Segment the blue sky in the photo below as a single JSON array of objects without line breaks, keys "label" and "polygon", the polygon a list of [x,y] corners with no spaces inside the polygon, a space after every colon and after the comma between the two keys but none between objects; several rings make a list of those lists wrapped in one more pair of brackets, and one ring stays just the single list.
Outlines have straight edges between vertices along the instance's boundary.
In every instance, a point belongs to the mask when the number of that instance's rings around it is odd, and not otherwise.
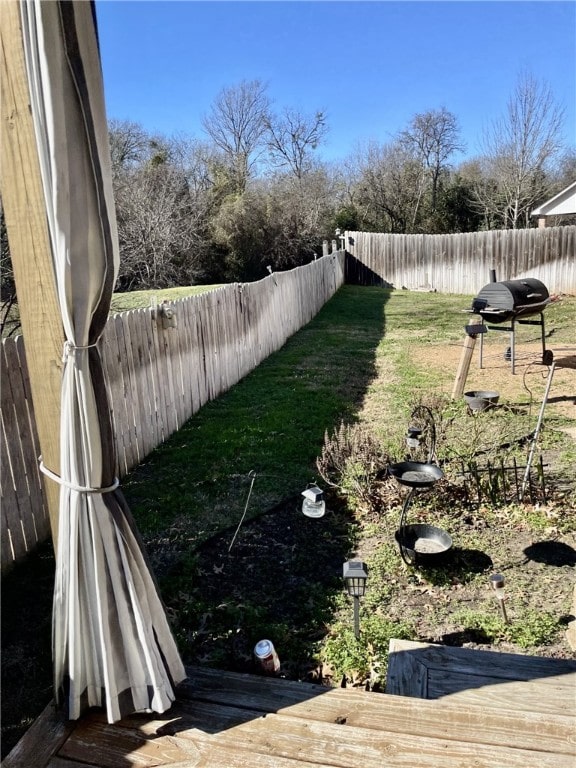
[{"label": "blue sky", "polygon": [[148,131],[205,138],[200,123],[220,90],[246,80],[259,79],[267,83],[275,108],[296,107],[309,114],[326,109],[330,129],[320,155],[327,160],[345,159],[357,145],[372,139],[385,143],[418,113],[444,106],[457,116],[469,156],[477,155],[482,128],[503,114],[522,70],[551,85],[555,98],[566,110],[565,137],[574,148],[576,141],[576,2],[543,1],[481,2],[454,0],[444,2],[332,0],[260,1],[252,2],[217,0],[96,0],[96,4],[108,117],[138,122]]}]

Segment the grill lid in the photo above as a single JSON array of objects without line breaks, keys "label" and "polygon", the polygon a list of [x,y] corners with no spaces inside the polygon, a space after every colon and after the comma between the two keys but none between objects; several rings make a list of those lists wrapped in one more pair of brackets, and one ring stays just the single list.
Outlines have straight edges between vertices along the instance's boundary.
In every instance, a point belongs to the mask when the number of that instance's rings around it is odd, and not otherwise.
[{"label": "grill lid", "polygon": [[523,316],[540,313],[550,302],[549,292],[546,287],[540,280],[533,278],[524,278],[526,279],[497,282],[491,282],[484,286],[472,303],[472,311],[493,322],[503,322],[514,317]]}]

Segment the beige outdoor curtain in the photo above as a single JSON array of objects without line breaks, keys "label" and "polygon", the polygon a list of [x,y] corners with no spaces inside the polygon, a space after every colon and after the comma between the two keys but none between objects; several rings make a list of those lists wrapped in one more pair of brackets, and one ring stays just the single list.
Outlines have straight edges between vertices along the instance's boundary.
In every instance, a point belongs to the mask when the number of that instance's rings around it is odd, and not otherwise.
[{"label": "beige outdoor curtain", "polygon": [[41,169],[58,295],[66,338],[61,401],[61,449],[59,526],[53,613],[54,682],[57,701],[65,705],[70,719],[77,719],[87,706],[103,706],[111,723],[136,710],[166,711],[174,700],[174,686],[186,676],[134,524],[114,476],[116,465],[111,417],[97,342],[105,326],[118,267],[118,247],[102,79],[93,2],[21,1],[21,15],[31,102]]}]

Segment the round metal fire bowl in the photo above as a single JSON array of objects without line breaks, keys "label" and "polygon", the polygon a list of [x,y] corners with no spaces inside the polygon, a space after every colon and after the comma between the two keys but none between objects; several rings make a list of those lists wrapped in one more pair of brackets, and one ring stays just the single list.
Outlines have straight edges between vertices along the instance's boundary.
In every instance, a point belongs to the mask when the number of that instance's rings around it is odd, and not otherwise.
[{"label": "round metal fire bowl", "polygon": [[443,472],[437,465],[421,462],[414,462],[408,461],[390,465],[388,469],[389,474],[402,484],[414,488],[423,488],[432,486],[435,482],[443,477]]},{"label": "round metal fire bowl", "polygon": [[499,393],[495,391],[471,391],[464,393],[464,398],[471,411],[483,411],[496,405],[499,399]]},{"label": "round metal fire bowl", "polygon": [[439,528],[425,524],[413,524],[400,527],[394,535],[405,559],[412,563],[419,563],[423,565],[433,565],[441,562],[452,547],[453,542],[449,534]]}]

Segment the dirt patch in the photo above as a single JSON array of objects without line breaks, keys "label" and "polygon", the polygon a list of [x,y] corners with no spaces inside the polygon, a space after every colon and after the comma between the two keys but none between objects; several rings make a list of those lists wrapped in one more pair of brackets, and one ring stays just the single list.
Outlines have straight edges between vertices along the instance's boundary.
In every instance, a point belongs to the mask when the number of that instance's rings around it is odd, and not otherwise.
[{"label": "dirt patch", "polygon": [[[316,675],[318,646],[333,616],[335,598],[342,593],[342,564],[355,547],[355,533],[350,515],[337,504],[321,519],[312,519],[302,515],[302,498],[293,498],[241,527],[235,539],[233,530],[213,538],[199,549],[192,570],[186,574],[182,591],[168,602],[177,624],[187,663],[206,663],[238,671],[258,673],[260,668],[254,663],[253,648],[257,641],[266,637],[274,642],[281,657],[283,676],[295,679],[307,679]],[[193,606],[193,614],[202,618],[187,622],[182,609],[184,603]]]},{"label": "dirt patch", "polygon": [[1,749],[3,758],[17,742],[52,698],[51,625],[52,598],[54,579],[54,558],[52,545],[48,542],[28,556],[25,562],[18,564],[13,571],[2,579],[2,599],[1,632],[2,730]]},{"label": "dirt patch", "polygon": [[[483,368],[479,367],[479,341],[476,345],[466,381],[465,391],[482,390],[494,390],[500,393],[501,399],[510,405],[531,403],[536,417],[540,408],[545,391],[550,367],[542,364],[542,345],[536,342],[519,344],[516,349],[515,373],[512,374],[510,360],[505,358],[509,344],[494,342],[485,344],[483,354]],[[545,413],[576,419],[576,347],[551,347],[557,366],[553,376]],[[414,361],[439,372],[440,388],[446,395],[451,395],[464,344],[448,344],[441,347],[430,345],[413,347],[412,352]],[[570,363],[571,368],[561,366]]]},{"label": "dirt patch", "polygon": [[[395,536],[398,526],[398,510],[391,511],[378,524],[379,535],[363,541],[358,554],[368,560],[381,556],[398,558],[396,572],[392,578],[387,614],[390,619],[408,619],[413,622],[418,640],[477,648],[556,657],[570,657],[574,655],[564,631],[558,631],[544,642],[530,642],[529,633],[536,630],[538,616],[555,616],[560,626],[567,625],[571,617],[576,553],[576,536],[573,530],[563,532],[562,528],[571,527],[575,506],[566,504],[526,505],[521,509],[513,505],[496,510],[468,507],[461,503],[448,504],[446,492],[438,489],[439,498],[434,501],[433,490],[423,492],[418,507],[408,510],[409,523],[423,523],[436,526],[449,533],[453,541],[452,547],[441,560],[428,566],[424,561],[411,568],[401,560]],[[491,615],[495,621],[500,618],[499,605],[490,584],[490,575],[499,573],[505,576],[507,617],[513,626],[525,622],[525,635],[510,639],[490,636]]]},{"label": "dirt patch", "polygon": [[[491,592],[488,576],[495,571],[505,573],[508,587],[508,611],[512,622],[526,607],[566,617],[570,615],[576,557],[576,533],[560,531],[575,509],[556,509],[553,503],[540,516],[549,523],[536,530],[516,511],[503,509],[491,517],[481,510],[467,509],[461,505],[447,512],[426,507],[433,490],[423,492],[420,506],[410,513],[412,522],[433,522],[450,531],[454,545],[440,566],[411,568],[403,562],[394,536],[398,526],[399,508],[384,509],[376,516],[362,520],[355,545],[350,524],[355,522],[332,502],[325,517],[316,521],[304,517],[294,500],[245,526],[232,550],[228,552],[229,536],[216,537],[200,550],[196,569],[204,581],[202,589],[215,607],[232,601],[248,610],[248,603],[262,610],[262,632],[272,632],[287,673],[301,680],[307,677],[314,666],[310,654],[294,653],[294,639],[312,651],[329,618],[330,596],[342,590],[342,564],[353,552],[366,561],[383,556],[393,566],[386,612],[389,617],[414,621],[418,639],[462,645],[467,643],[465,621],[454,618],[463,609],[481,605],[498,615],[498,606]],[[235,636],[224,653],[233,669],[251,670],[251,645],[260,637],[246,635],[240,619]],[[561,632],[553,642],[534,648],[530,652],[548,656],[567,656],[572,652]],[[189,645],[190,661],[213,654],[216,639],[206,634]],[[289,623],[307,602],[310,608],[309,621],[296,628]],[[505,642],[499,649],[525,652],[520,646]],[[276,633],[283,622],[287,622],[285,634]]]}]

